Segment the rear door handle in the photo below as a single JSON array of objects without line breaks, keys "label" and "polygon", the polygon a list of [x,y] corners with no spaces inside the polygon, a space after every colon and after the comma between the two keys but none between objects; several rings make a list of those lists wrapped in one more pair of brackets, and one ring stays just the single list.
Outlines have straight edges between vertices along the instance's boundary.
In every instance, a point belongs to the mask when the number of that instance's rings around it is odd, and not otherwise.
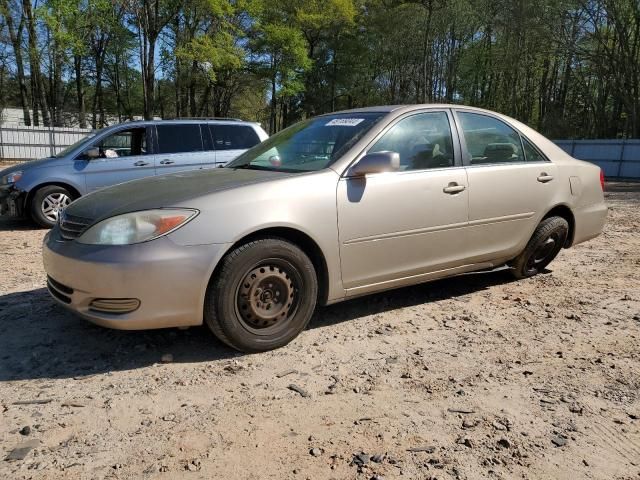
[{"label": "rear door handle", "polygon": [[546,173],[547,172],[543,172],[537,177],[537,181],[542,183],[546,183],[551,181],[555,178],[553,176]]},{"label": "rear door handle", "polygon": [[159,162],[159,163],[163,165],[167,165],[175,163],[173,160],[167,159],[165,159]]},{"label": "rear door handle", "polygon": [[141,160],[134,163],[134,166],[139,166],[137,167],[149,165],[149,162],[146,162]]},{"label": "rear door handle", "polygon": [[455,182],[451,182],[448,186],[443,188],[443,192],[451,195],[459,193],[465,190],[466,187],[464,185],[460,185]]}]

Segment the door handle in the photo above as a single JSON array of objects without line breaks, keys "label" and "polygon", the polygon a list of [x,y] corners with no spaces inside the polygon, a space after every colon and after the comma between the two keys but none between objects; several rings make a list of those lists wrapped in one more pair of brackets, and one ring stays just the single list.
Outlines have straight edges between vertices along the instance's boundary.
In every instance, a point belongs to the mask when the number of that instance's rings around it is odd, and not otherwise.
[{"label": "door handle", "polygon": [[546,183],[551,181],[555,178],[553,176],[546,173],[547,172],[543,172],[537,177],[537,181],[542,183]]},{"label": "door handle", "polygon": [[163,165],[167,165],[175,163],[173,160],[167,159],[165,159],[159,162],[159,163]]},{"label": "door handle", "polygon": [[460,185],[455,182],[451,182],[448,186],[443,188],[443,192],[451,195],[459,193],[465,190],[466,187],[464,185]]},{"label": "door handle", "polygon": [[146,162],[141,160],[134,163],[134,166],[139,166],[137,167],[149,165],[149,162]]}]

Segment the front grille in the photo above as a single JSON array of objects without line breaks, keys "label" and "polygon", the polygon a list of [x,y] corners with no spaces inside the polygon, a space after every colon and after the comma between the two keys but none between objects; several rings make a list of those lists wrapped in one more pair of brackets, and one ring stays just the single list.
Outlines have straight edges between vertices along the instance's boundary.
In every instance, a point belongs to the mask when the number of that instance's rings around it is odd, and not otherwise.
[{"label": "front grille", "polygon": [[140,301],[137,299],[129,299],[125,298],[115,299],[107,299],[104,298],[100,299],[94,299],[90,304],[90,310],[101,313],[116,314],[122,314],[129,313],[136,310],[140,305]]},{"label": "front grille", "polygon": [[72,295],[74,291],[73,289],[62,284],[56,281],[48,275],[47,277],[47,286],[49,291],[52,296],[64,303],[69,304],[71,303],[70,295]]},{"label": "front grille", "polygon": [[93,221],[86,218],[70,215],[65,212],[62,213],[60,220],[60,234],[63,239],[70,240],[77,238],[83,233],[91,223]]}]

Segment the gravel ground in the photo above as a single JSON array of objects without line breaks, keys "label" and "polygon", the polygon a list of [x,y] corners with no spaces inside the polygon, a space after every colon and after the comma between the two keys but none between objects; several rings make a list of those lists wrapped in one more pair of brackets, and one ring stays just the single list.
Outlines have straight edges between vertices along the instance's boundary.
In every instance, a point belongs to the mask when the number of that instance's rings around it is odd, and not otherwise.
[{"label": "gravel ground", "polygon": [[24,222],[0,221],[0,450],[0,478],[90,479],[99,478],[343,479],[400,478],[438,479],[535,478],[639,479],[640,471],[640,184],[609,184],[607,198],[611,213],[603,236],[562,253],[543,275],[516,282],[505,272],[473,274],[359,299],[319,310],[309,329],[288,347],[264,354],[241,355],[221,345],[205,328],[122,333],[92,326],[55,305],[46,293],[39,249],[44,232]]}]

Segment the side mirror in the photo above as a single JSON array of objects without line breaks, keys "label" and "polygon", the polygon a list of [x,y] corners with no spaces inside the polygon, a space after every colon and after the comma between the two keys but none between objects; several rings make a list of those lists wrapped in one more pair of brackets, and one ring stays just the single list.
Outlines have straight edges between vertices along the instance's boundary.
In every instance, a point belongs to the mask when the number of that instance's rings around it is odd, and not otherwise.
[{"label": "side mirror", "polygon": [[89,159],[95,159],[100,157],[100,153],[99,148],[95,147],[94,147],[87,149],[84,153],[84,155]]},{"label": "side mirror", "polygon": [[350,175],[353,176],[364,176],[367,174],[396,171],[400,168],[400,156],[398,152],[384,151],[380,152],[368,153],[361,158],[354,167],[351,168]]}]

